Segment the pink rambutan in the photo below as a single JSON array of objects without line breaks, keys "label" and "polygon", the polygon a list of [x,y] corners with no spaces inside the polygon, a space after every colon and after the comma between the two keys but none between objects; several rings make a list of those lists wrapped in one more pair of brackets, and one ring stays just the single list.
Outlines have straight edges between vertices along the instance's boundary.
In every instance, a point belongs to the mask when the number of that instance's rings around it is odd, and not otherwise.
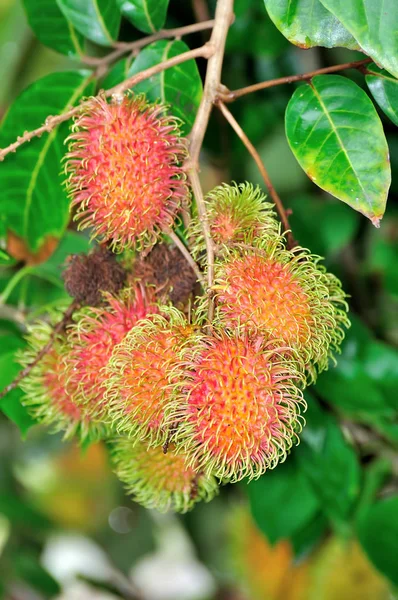
[{"label": "pink rambutan", "polygon": [[[51,348],[39,362],[33,367],[28,376],[21,380],[20,385],[25,394],[23,402],[28,408],[33,417],[40,422],[51,426],[54,431],[65,431],[66,436],[74,435],[78,430],[83,437],[89,430],[91,426],[89,419],[83,416],[80,408],[74,400],[75,388],[73,382],[69,382],[63,362],[64,358],[69,354],[70,350],[64,334],[58,334]],[[22,367],[27,367],[36,357],[38,353],[49,341],[53,333],[52,325],[62,318],[62,314],[54,313],[50,322],[40,321],[35,323],[31,326],[27,339],[28,345],[18,354],[18,359]]]},{"label": "pink rambutan", "polygon": [[252,335],[258,334],[297,350],[303,363],[312,378],[316,377],[316,372],[327,368],[329,358],[334,351],[338,351],[344,335],[344,328],[350,325],[346,313],[348,307],[339,280],[319,264],[320,258],[299,247],[289,250],[284,248],[279,237],[259,242],[256,247],[243,247],[227,253],[217,261],[214,289],[216,293],[217,309],[217,316],[222,326],[234,327],[239,326]]},{"label": "pink rambutan", "polygon": [[107,388],[106,401],[113,424],[117,431],[139,440],[143,440],[150,444],[168,444],[173,433],[173,421],[167,418],[169,405],[178,393],[184,380],[185,375],[183,363],[190,350],[190,346],[195,344],[196,333],[193,326],[189,325],[184,315],[178,309],[162,307],[160,315],[152,315],[138,323],[115,349],[107,367]]},{"label": "pink rambutan", "polygon": [[217,494],[218,490],[217,482],[213,476],[206,476],[193,468],[186,465],[184,453],[177,451],[172,443],[165,454],[160,446],[149,448],[141,442],[134,443],[128,438],[119,438],[114,444],[112,455],[116,473],[121,480],[126,484],[127,491],[133,495],[134,500],[147,508],[154,508],[162,512],[169,510],[184,513],[193,508],[196,503],[202,500],[209,501]]},{"label": "pink rambutan", "polygon": [[298,372],[293,361],[288,360],[285,355],[285,348],[277,349],[262,345],[259,339],[255,343],[244,335],[240,337],[237,333],[228,335],[224,332],[216,336],[205,338],[202,349],[197,355],[191,366],[191,375],[185,387],[186,399],[180,397],[171,412],[177,425],[177,445],[188,453],[188,464],[207,474],[212,474],[221,479],[234,482],[246,477],[257,478],[267,469],[273,468],[285,459],[290,448],[297,441],[302,425],[300,414],[300,405],[306,406],[299,386],[303,385],[303,375]]},{"label": "pink rambutan", "polygon": [[68,381],[75,389],[74,400],[81,409],[92,418],[104,421],[107,412],[104,403],[105,384],[106,378],[105,368],[115,347],[133,327],[139,320],[144,318],[148,313],[156,312],[157,308],[149,299],[145,290],[137,284],[135,287],[123,290],[118,296],[103,295],[107,302],[104,307],[96,308],[84,308],[75,315],[75,324],[68,329],[68,340],[70,349],[64,358],[64,365],[69,377]]},{"label": "pink rambutan", "polygon": [[182,202],[187,195],[185,176],[181,164],[186,155],[185,143],[180,133],[177,119],[167,115],[165,107],[160,104],[148,104],[144,96],[125,96],[120,103],[107,103],[103,97],[92,98],[75,121],[73,132],[68,138],[70,143],[66,166],[68,177],[67,183],[73,206],[77,207],[77,216],[81,228],[92,227],[94,235],[109,243],[113,249],[120,250],[128,248],[140,249],[155,242],[158,232],[171,227]]}]

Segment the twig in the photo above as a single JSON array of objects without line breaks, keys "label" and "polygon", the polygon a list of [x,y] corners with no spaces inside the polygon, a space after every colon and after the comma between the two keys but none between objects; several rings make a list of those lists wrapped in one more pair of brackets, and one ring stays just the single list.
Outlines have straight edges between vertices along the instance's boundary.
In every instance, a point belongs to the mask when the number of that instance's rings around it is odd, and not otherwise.
[{"label": "twig", "polygon": [[12,382],[5,387],[0,393],[0,400],[19,385],[22,380],[29,375],[32,370],[51,349],[55,341],[57,335],[61,332],[68,322],[78,306],[78,302],[73,301],[65,312],[62,318],[54,327],[51,333],[49,340],[45,346],[39,351],[34,360],[30,363],[22,370],[19,373]]},{"label": "twig", "polygon": [[200,271],[196,263],[191,255],[189,251],[181,240],[178,236],[172,229],[166,231],[167,234],[171,239],[175,245],[180,251],[196,275],[198,280],[203,285],[201,286],[205,287],[205,283],[203,275]]},{"label": "twig", "polygon": [[[189,60],[201,57],[210,59],[215,49],[208,43],[200,47],[186,52],[176,56],[142,71],[134,75],[121,83],[102,93],[106,98],[121,94],[128,89],[144,80],[149,78],[165,70]],[[0,150],[0,161],[11,152],[15,152],[17,148],[34,138],[51,131],[61,123],[68,120],[72,117],[77,114],[85,107],[89,105],[90,100],[86,101],[57,116],[48,116],[43,125],[32,131],[26,132],[15,141],[5,148]]]},{"label": "twig", "polygon": [[223,85],[223,90],[219,93],[219,97],[222,102],[232,102],[238,98],[250,93],[284,84],[287,84],[307,80],[319,75],[337,72],[348,69],[360,69],[365,65],[373,61],[372,59],[369,58],[358,61],[350,62],[323,68],[302,74],[283,77],[262,82],[232,91],[228,90]]},{"label": "twig", "polygon": [[[221,78],[221,74],[227,34],[234,17],[233,12],[233,0],[218,0],[216,9],[214,26],[209,43],[213,51],[208,61],[203,95],[192,130],[189,136],[190,142],[190,155],[189,162],[186,166],[196,201],[200,220],[205,240],[207,255],[208,270],[207,271],[209,293],[213,285],[214,267],[214,247],[208,222],[205,202],[198,174],[200,152],[212,109],[216,100]],[[212,319],[214,308],[212,297],[209,303],[208,319]]]},{"label": "twig", "polygon": [[100,67],[100,66],[112,63],[125,54],[136,51],[155,41],[176,37],[181,37],[193,33],[211,29],[214,25],[214,20],[208,20],[186,26],[161,30],[153,34],[130,43],[119,43],[114,51],[103,57],[97,57],[85,56],[81,57],[81,62],[87,65]]},{"label": "twig", "polygon": [[273,185],[266,169],[256,149],[232,114],[222,101],[218,101],[218,106],[224,116],[248,150],[255,161],[269,191],[270,195],[274,202],[281,221],[283,228],[286,233],[288,247],[292,249],[296,244],[291,233],[287,214],[282,202]]},{"label": "twig", "polygon": [[210,18],[209,9],[208,5],[206,0],[192,0],[192,6],[195,17],[198,22],[204,22]]}]

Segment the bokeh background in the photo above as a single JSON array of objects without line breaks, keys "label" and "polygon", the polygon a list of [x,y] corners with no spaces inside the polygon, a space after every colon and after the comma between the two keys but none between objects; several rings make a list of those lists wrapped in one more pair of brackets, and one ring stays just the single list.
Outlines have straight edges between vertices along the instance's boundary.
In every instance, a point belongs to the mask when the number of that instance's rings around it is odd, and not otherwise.
[{"label": "bokeh background", "polygon": [[[310,406],[302,441],[285,463],[256,482],[223,487],[219,497],[183,516],[147,511],[131,501],[110,469],[106,448],[98,443],[82,450],[34,423],[21,404],[18,389],[1,401],[0,422],[0,597],[9,600],[85,600],[121,598],[149,600],[386,600],[398,597],[393,590],[398,584],[398,357],[398,208],[398,131],[381,113],[390,148],[393,181],[386,214],[378,230],[366,219],[313,185],[293,158],[284,134],[284,111],[295,86],[282,86],[240,99],[230,107],[259,152],[285,205],[292,210],[290,221],[296,240],[324,258],[328,268],[340,277],[350,297],[352,327],[346,337],[338,365],[322,375],[307,396]],[[261,0],[235,0],[236,21],[229,32],[223,82],[232,89],[259,81],[362,58],[361,54],[343,49],[298,49],[289,44],[269,20]],[[0,269],[0,389],[19,370],[12,359],[16,350],[22,347],[25,323],[46,311],[48,306],[66,297],[59,274],[67,254],[88,250],[88,239],[70,226],[59,245],[33,268],[26,257]],[[78,68],[78,64],[40,44],[28,26],[21,0],[0,0],[0,116],[4,115],[18,94],[34,81],[50,73]],[[203,150],[202,183],[206,191],[223,181],[249,181],[263,185],[255,164],[220,114],[214,112]],[[202,10],[214,11],[214,3],[171,0],[167,27],[191,24]],[[129,41],[141,34],[124,21],[119,39]],[[192,48],[202,42],[207,33],[193,35],[187,41]],[[364,87],[364,77],[354,70],[346,74]],[[102,52],[92,45],[91,53]]]}]

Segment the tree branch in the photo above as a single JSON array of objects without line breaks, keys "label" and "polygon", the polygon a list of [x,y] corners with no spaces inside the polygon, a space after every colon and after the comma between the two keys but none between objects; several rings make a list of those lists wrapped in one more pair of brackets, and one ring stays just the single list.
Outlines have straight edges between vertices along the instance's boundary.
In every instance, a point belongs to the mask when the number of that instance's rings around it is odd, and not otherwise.
[{"label": "tree branch", "polygon": [[98,67],[112,63],[125,54],[136,51],[155,41],[176,37],[180,37],[194,33],[210,29],[214,26],[214,20],[208,20],[181,27],[161,30],[151,35],[130,43],[119,43],[114,51],[103,57],[97,57],[85,56],[81,57],[81,60],[84,64]]},{"label": "tree branch", "polygon": [[77,301],[73,301],[65,312],[62,318],[54,327],[48,342],[38,353],[33,361],[26,366],[23,370],[21,370],[14,380],[3,389],[0,393],[0,400],[19,385],[22,380],[29,375],[32,370],[51,349],[55,341],[56,337],[64,328],[71,318],[73,312],[77,309],[78,305]]},{"label": "tree branch", "polygon": [[241,97],[250,93],[276,86],[286,84],[307,80],[321,74],[327,74],[337,72],[348,69],[357,69],[361,70],[363,66],[372,62],[371,58],[361,60],[323,68],[302,74],[288,76],[276,79],[269,80],[232,91],[228,90],[225,86],[222,86],[222,90],[219,94],[219,98],[222,102],[226,103],[232,102]]},{"label": "tree branch", "polygon": [[237,134],[255,161],[268,189],[271,197],[274,202],[284,230],[286,233],[287,243],[289,248],[293,248],[296,244],[291,233],[287,214],[282,202],[273,185],[266,169],[262,161],[260,156],[254,146],[249,139],[232,114],[222,101],[218,101],[217,105],[228,122]]},{"label": "tree branch", "polygon": [[[206,58],[210,58],[214,52],[214,48],[208,43],[200,47],[186,52],[171,58],[159,64],[144,70],[136,74],[119,84],[110,89],[103,92],[104,96],[108,98],[122,93],[140,82],[153,76],[167,69],[192,59],[201,57]],[[72,117],[80,112],[85,106],[89,105],[90,100],[86,100],[62,114],[55,116],[48,116],[43,125],[34,130],[25,133],[14,142],[4,149],[0,149],[0,162],[10,153],[14,152],[22,145],[35,137],[40,137],[43,133],[50,132],[61,123],[68,120]]]},{"label": "tree branch", "polygon": [[[221,74],[227,34],[234,17],[233,12],[233,0],[218,0],[216,10],[214,28],[209,43],[213,51],[212,55],[209,59],[207,67],[204,89],[202,100],[197,113],[194,125],[189,136],[190,144],[190,156],[186,167],[190,179],[198,210],[206,245],[208,269],[207,273],[209,291],[213,284],[214,272],[214,245],[211,236],[203,194],[198,174],[200,152],[212,109],[216,100],[221,78]],[[212,299],[210,297],[208,319],[212,319],[214,308]]]}]

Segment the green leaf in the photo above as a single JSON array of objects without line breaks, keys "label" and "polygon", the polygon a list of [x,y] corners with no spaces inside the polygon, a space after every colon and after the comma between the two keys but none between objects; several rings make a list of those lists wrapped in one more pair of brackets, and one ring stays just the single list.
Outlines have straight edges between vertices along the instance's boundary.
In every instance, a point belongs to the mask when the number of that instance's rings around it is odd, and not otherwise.
[{"label": "green leaf", "polygon": [[324,6],[338,19],[355,38],[363,51],[370,56],[379,64],[385,68],[396,77],[398,77],[398,13],[396,0],[320,0]]},{"label": "green leaf", "polygon": [[383,394],[387,402],[398,412],[398,351],[394,348],[382,342],[374,341],[367,345],[363,365],[366,372],[377,385]]},{"label": "green leaf", "polygon": [[[23,348],[25,344],[22,339],[11,335],[0,336],[0,391],[10,384],[22,368],[16,362],[14,357],[17,350]],[[22,391],[16,388],[0,400],[0,410],[10,418],[19,428],[24,436],[28,430],[34,423],[32,419],[25,408],[21,403]]]},{"label": "green leaf", "polygon": [[108,72],[104,78],[101,83],[101,87],[106,90],[112,88],[123,81],[128,78],[129,69],[131,68],[132,61],[132,57],[128,57],[120,60],[116,62],[113,66]]},{"label": "green leaf", "polygon": [[75,30],[73,26],[65,17],[54,0],[23,0],[25,10],[29,24],[37,37],[43,44],[63,54],[71,56],[81,55],[83,52],[82,47],[84,40],[82,35]]},{"label": "green leaf", "polygon": [[38,591],[46,598],[53,598],[60,593],[61,589],[56,580],[41,566],[39,557],[37,557],[32,553],[27,553],[25,550],[16,554],[13,558],[13,565],[18,576],[18,577],[29,584]]},{"label": "green leaf", "polygon": [[360,470],[356,455],[353,449],[346,441],[335,418],[321,409],[314,397],[307,397],[308,409],[306,415],[306,425],[301,435],[301,443],[296,453],[300,467],[307,478],[317,496],[323,512],[337,524],[343,523],[347,520],[359,493],[360,483]]},{"label": "green leaf", "polygon": [[396,585],[398,585],[398,497],[394,496],[378,502],[370,507],[362,516],[358,525],[358,537],[364,549],[375,566]]},{"label": "green leaf", "polygon": [[[0,169],[0,187],[2,191],[0,199],[0,210],[6,217],[5,226],[23,239],[32,252],[38,251],[48,236],[61,237],[69,220],[69,202],[63,186],[62,159],[65,153],[64,141],[68,131],[68,124],[65,123],[50,132],[20,147],[16,153],[7,157]],[[3,122],[0,131],[0,147],[6,146],[26,130],[34,129],[42,124],[48,115],[57,115],[78,102],[84,93],[89,93],[94,88],[89,83],[87,72],[70,72],[52,73],[37,81],[25,90],[12,105]]]},{"label": "green leaf", "polygon": [[293,95],[287,107],[285,120],[286,134],[292,151],[301,166],[310,178],[320,187],[365,215],[377,226],[384,213],[391,177],[388,148],[381,122],[371,101],[363,90],[349,79],[334,75],[315,76],[311,82],[299,87]]},{"label": "green leaf", "polygon": [[75,0],[56,0],[59,7],[65,16],[79,32],[90,40],[100,45],[107,46],[111,46],[117,39],[119,31],[121,18],[121,14],[115,0]]},{"label": "green leaf", "polygon": [[168,8],[169,0],[116,0],[118,6],[125,17],[129,19],[136,28],[145,33],[153,33],[163,27],[165,22]]},{"label": "green leaf", "polygon": [[398,126],[398,80],[393,77],[386,71],[373,64],[366,67],[366,82],[374,98],[380,107],[393,123]]},{"label": "green leaf", "polygon": [[[145,93],[149,101],[154,102],[160,100],[170,106],[171,113],[183,120],[183,134],[186,135],[192,127],[202,94],[202,83],[195,60],[190,60],[166,70],[134,86],[134,92],[139,93]],[[149,45],[139,53],[128,73],[128,77],[168,59],[189,51],[189,47],[183,41],[175,41],[161,40]]]},{"label": "green leaf", "polygon": [[271,543],[287,538],[297,532],[309,523],[319,508],[318,500],[305,476],[298,467],[293,457],[289,457],[286,463],[279,465],[276,469],[269,471],[257,480],[250,483],[246,488],[249,498],[251,511],[258,526],[267,537]]},{"label": "green leaf", "polygon": [[341,46],[353,49],[358,47],[355,40],[336,17],[332,15],[318,0],[264,0],[266,8],[270,17],[276,26],[289,41],[298,46],[305,48],[316,46],[334,47]]}]

